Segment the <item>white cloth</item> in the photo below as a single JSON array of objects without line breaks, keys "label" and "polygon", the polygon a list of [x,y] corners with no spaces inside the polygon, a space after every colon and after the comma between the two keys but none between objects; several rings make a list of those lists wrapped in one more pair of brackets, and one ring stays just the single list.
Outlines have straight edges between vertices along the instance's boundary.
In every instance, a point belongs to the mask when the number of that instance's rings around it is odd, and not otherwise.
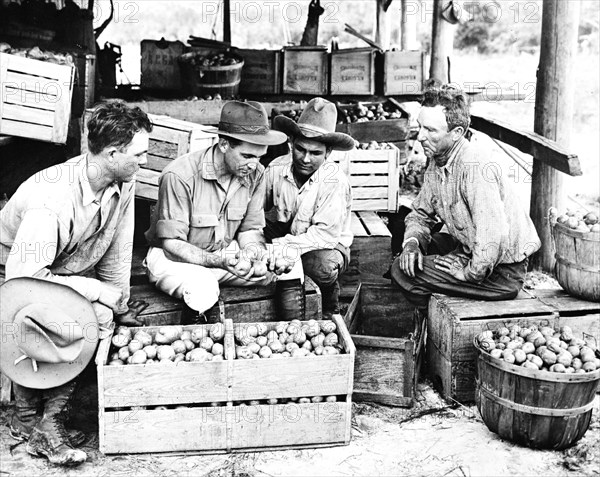
[{"label": "white cloth", "polygon": [[[257,281],[243,279],[232,274],[221,268],[210,268],[192,264],[172,261],[165,256],[163,249],[156,247],[151,247],[144,262],[147,268],[150,281],[160,290],[178,299],[183,299],[189,307],[201,313],[211,308],[217,302],[220,293],[219,284],[231,286],[245,286],[266,285],[275,280],[284,280],[299,279],[303,280],[304,276],[301,259],[294,260],[294,266],[289,273],[279,276],[268,274],[265,279]],[[234,240],[227,248],[227,252],[239,250],[239,244]],[[268,244],[266,249],[271,257],[274,252],[274,245]]]}]

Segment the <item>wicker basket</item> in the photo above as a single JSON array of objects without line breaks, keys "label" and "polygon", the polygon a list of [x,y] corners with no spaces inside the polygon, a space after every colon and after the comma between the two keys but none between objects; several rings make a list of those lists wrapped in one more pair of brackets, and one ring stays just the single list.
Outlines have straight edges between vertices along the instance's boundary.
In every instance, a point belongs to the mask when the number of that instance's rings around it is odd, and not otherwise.
[{"label": "wicker basket", "polygon": [[568,293],[581,298],[593,301],[600,301],[600,234],[591,232],[586,233],[571,229],[562,223],[555,223],[552,227],[556,258],[555,273],[558,282]]}]

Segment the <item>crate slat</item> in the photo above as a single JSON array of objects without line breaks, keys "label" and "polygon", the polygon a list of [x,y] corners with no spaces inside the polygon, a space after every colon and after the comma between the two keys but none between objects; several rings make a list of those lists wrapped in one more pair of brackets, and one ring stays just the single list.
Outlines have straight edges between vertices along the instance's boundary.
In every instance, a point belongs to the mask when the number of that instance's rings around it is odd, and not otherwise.
[{"label": "crate slat", "polygon": [[369,236],[379,235],[384,236],[391,237],[391,233],[387,227],[382,221],[380,217],[374,212],[366,212],[358,212],[357,214],[365,226]]},{"label": "crate slat", "polygon": [[3,114],[4,114],[3,119],[23,122],[34,123],[39,125],[52,127],[54,123],[54,111],[29,107],[25,108],[20,105],[17,105],[9,103],[5,104]]},{"label": "crate slat", "polygon": [[364,95],[371,95],[375,93],[375,50],[372,48],[355,48],[357,49],[336,50],[331,52],[330,57],[330,94],[335,95],[353,94]]},{"label": "crate slat", "polygon": [[354,188],[352,191],[352,196],[353,200],[364,199],[387,199],[388,193],[388,189],[380,186],[381,187],[366,187]]},{"label": "crate slat", "polygon": [[26,91],[14,88],[9,85],[6,85],[5,90],[5,94],[6,104],[20,105],[43,110],[53,111],[56,103],[56,97],[52,95],[40,94]]},{"label": "crate slat", "polygon": [[282,91],[284,94],[288,93],[322,95],[327,94],[328,84],[328,55],[325,47],[287,47],[283,49],[283,84]]}]

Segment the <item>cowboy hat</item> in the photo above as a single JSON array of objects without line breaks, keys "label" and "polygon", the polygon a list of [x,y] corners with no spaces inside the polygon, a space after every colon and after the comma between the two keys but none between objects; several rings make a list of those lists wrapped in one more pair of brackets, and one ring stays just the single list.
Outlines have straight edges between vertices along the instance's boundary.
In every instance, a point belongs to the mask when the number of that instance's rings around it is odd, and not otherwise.
[{"label": "cowboy hat", "polygon": [[22,277],[6,281],[0,288],[0,324],[1,328],[0,367],[1,371],[17,384],[36,389],[46,389],[59,386],[77,377],[88,364],[94,354],[99,337],[97,319],[91,303],[76,291],[66,286],[44,280]]},{"label": "cowboy hat", "polygon": [[205,129],[206,132],[231,137],[246,142],[259,145],[277,145],[283,143],[287,140],[286,136],[280,132],[271,130],[269,126],[268,116],[262,104],[254,101],[243,102],[237,101],[230,101],[225,104],[221,110],[220,121],[217,127],[209,127]]},{"label": "cowboy hat", "polygon": [[322,98],[318,97],[309,101],[300,116],[297,123],[293,120],[282,115],[278,116],[273,119],[273,128],[283,132],[292,137],[317,141],[331,147],[335,150],[345,151],[353,149],[356,141],[350,136],[343,133],[335,132],[337,117],[337,110],[334,104]]}]

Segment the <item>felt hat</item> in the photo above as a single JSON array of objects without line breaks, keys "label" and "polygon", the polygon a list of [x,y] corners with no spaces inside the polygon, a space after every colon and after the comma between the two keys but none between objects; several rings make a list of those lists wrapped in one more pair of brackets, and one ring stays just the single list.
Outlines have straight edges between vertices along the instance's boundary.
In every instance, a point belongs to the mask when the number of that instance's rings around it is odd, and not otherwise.
[{"label": "felt hat", "polygon": [[99,331],[96,315],[90,302],[80,294],[69,287],[44,280],[22,277],[6,281],[0,288],[0,325],[1,329],[0,368],[3,373],[16,383],[30,388],[45,389],[59,386],[72,380],[80,374],[93,357],[99,337]]},{"label": "felt hat", "polygon": [[318,97],[309,101],[300,116],[297,123],[293,120],[283,115],[278,116],[273,119],[273,128],[285,133],[290,137],[306,139],[321,142],[335,150],[346,151],[354,148],[355,140],[350,136],[344,133],[335,132],[337,120],[337,110],[334,104],[322,98]]},{"label": "felt hat", "polygon": [[222,108],[218,127],[210,127],[205,129],[206,132],[223,135],[246,142],[259,145],[275,145],[283,143],[287,140],[286,136],[280,132],[271,130],[267,113],[263,105],[254,101],[243,102],[237,101],[229,101]]}]

